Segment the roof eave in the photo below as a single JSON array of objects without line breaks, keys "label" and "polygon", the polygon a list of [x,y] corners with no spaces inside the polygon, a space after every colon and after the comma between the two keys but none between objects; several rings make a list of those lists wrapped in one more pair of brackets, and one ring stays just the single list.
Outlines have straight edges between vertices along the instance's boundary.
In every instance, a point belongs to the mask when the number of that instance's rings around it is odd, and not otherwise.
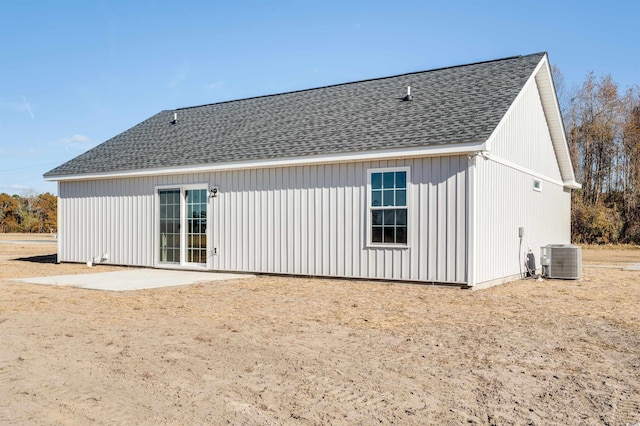
[{"label": "roof eave", "polygon": [[540,96],[552,141],[558,158],[558,163],[564,182],[572,182],[579,185],[575,180],[575,174],[570,154],[560,108],[558,101],[547,55],[545,54],[538,68],[534,74],[534,77],[540,91]]},{"label": "roof eave", "polygon": [[319,164],[372,161],[391,159],[469,154],[486,150],[486,143],[484,139],[469,142],[426,145],[417,147],[370,151],[354,152],[295,157],[242,161],[184,166],[127,170],[108,172],[84,173],[61,175],[45,175],[44,180],[49,181],[71,181],[152,176],[171,174],[181,174],[263,168],[290,167]]},{"label": "roof eave", "polygon": [[574,180],[570,180],[572,181],[565,181],[564,183],[564,187],[570,189],[582,189],[582,185]]}]

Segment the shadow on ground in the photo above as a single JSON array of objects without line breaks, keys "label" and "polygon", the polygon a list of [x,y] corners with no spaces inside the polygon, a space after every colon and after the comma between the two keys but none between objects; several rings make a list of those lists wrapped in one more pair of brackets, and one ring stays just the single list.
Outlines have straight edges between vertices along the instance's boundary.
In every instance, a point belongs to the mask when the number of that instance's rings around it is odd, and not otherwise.
[{"label": "shadow on ground", "polygon": [[27,257],[17,258],[14,260],[18,261],[22,261],[36,263],[51,264],[55,264],[57,260],[57,255],[55,254],[50,254],[48,255],[43,255]]}]

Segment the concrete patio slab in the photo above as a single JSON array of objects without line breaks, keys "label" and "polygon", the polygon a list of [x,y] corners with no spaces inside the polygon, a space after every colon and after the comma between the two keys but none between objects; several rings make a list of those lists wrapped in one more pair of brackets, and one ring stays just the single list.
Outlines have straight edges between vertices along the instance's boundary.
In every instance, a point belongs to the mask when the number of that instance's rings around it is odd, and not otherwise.
[{"label": "concrete patio slab", "polygon": [[255,275],[223,273],[169,270],[148,269],[133,269],[121,271],[71,275],[25,278],[12,280],[26,283],[65,286],[70,286],[88,289],[112,291],[127,291],[194,284],[194,283],[236,279],[253,277]]}]

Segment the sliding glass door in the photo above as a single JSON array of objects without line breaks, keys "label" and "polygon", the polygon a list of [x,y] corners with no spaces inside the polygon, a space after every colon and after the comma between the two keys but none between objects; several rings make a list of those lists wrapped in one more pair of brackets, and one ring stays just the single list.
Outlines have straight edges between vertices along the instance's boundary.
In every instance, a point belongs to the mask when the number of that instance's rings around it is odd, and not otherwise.
[{"label": "sliding glass door", "polygon": [[186,262],[191,263],[206,264],[207,244],[207,193],[206,189],[198,189],[194,190],[185,190],[187,208],[186,225]]},{"label": "sliding glass door", "polygon": [[159,246],[159,264],[176,264],[206,266],[207,260],[207,190],[202,188],[167,188],[158,190],[159,210],[159,236],[158,240]]},{"label": "sliding glass door", "polygon": [[181,226],[181,214],[180,210],[181,204],[180,200],[181,194],[179,189],[159,190],[160,208],[160,262],[165,263],[180,263],[181,255],[180,232]]}]

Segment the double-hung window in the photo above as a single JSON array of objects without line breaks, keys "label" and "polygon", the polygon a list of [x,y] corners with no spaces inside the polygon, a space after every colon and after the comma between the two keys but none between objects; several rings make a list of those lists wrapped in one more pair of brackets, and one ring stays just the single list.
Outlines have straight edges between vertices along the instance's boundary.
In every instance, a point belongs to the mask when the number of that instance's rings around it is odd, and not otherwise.
[{"label": "double-hung window", "polygon": [[378,169],[369,170],[369,244],[374,245],[399,245],[406,246],[408,239],[408,221],[407,184],[409,180],[409,167]]}]

